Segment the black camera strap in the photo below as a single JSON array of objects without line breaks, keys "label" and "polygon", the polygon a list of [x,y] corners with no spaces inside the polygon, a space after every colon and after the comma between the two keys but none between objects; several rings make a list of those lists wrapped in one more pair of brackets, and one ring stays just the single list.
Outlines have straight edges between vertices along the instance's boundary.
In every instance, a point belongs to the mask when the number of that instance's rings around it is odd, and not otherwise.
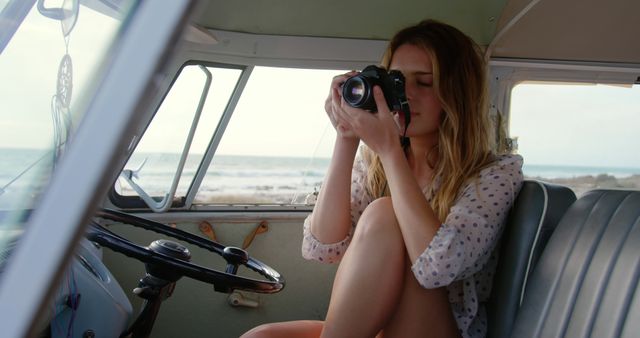
[{"label": "black camera strap", "polygon": [[403,105],[403,109],[401,111],[404,115],[405,120],[404,118],[405,123],[403,135],[400,137],[401,145],[405,153],[408,151],[408,148],[410,144],[410,139],[406,135],[407,131],[411,118],[410,110],[408,104],[407,105]]}]

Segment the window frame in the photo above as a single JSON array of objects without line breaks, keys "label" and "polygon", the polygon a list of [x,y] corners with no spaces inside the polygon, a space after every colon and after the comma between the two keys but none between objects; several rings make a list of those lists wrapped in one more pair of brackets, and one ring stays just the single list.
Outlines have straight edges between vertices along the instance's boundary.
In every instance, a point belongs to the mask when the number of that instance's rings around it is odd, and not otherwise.
[{"label": "window frame", "polygon": [[492,113],[500,116],[507,133],[507,140],[515,145],[514,149],[517,154],[517,141],[511,138],[511,96],[516,86],[523,83],[548,83],[557,85],[568,84],[589,84],[614,85],[640,85],[640,65],[636,64],[605,63],[593,62],[575,62],[570,64],[566,62],[556,62],[533,60],[493,59],[490,63],[491,70],[490,91],[492,95],[490,99]]},{"label": "window frame", "polygon": [[[175,74],[171,79],[170,83],[164,91],[161,98],[153,107],[153,116],[150,121],[140,133],[140,137],[135,138],[135,142],[130,145],[131,150],[129,157],[134,153],[137,145],[146,131],[153,122],[153,119],[157,113],[179,77],[186,66],[195,66],[212,67],[232,69],[237,69],[241,71],[240,75],[223,111],[216,127],[211,135],[211,138],[196,172],[190,183],[185,196],[179,196],[176,198],[175,194],[170,194],[171,201],[164,210],[154,210],[144,199],[139,196],[120,195],[115,188],[115,183],[111,187],[108,194],[109,201],[116,207],[129,210],[135,209],[142,210],[152,210],[157,212],[171,210],[187,210],[192,208],[194,198],[198,191],[232,115],[253,70],[254,66],[205,61],[192,59],[185,62],[179,67]],[[188,156],[190,149],[184,149],[180,156]],[[154,196],[149,197],[157,201],[160,197]],[[176,171],[176,175],[181,174]]]}]

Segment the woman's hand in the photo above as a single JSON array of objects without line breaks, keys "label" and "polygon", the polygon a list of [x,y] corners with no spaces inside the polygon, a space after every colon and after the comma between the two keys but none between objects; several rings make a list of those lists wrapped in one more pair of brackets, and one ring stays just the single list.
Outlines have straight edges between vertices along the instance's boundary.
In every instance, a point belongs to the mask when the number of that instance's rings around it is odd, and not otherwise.
[{"label": "woman's hand", "polygon": [[400,149],[400,129],[397,122],[397,116],[389,110],[383,93],[380,87],[375,86],[373,92],[378,112],[374,113],[361,109],[351,107],[341,97],[339,102],[335,96],[333,99],[332,108],[336,121],[340,121],[339,126],[344,126],[352,134],[359,138],[372,150],[381,156],[390,151],[396,151]]},{"label": "woman's hand", "polygon": [[342,101],[342,85],[347,79],[359,73],[355,71],[352,71],[347,73],[334,77],[331,84],[330,92],[325,102],[325,110],[339,137],[346,138],[352,138],[357,139],[357,137],[351,129],[351,127],[347,122],[340,118],[339,118]]}]

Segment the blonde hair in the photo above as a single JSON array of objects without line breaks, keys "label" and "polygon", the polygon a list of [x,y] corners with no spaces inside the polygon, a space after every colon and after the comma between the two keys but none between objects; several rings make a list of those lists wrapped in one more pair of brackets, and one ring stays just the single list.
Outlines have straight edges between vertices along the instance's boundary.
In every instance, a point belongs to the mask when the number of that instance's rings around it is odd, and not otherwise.
[{"label": "blonde hair", "polygon": [[[431,154],[426,154],[427,159],[434,169],[434,177],[440,177],[440,185],[437,191],[430,187],[431,205],[440,222],[444,221],[450,209],[464,186],[478,175],[480,171],[494,160],[495,149],[492,126],[488,115],[487,98],[486,67],[481,49],[473,40],[457,29],[449,25],[432,20],[425,20],[416,25],[405,28],[396,34],[390,42],[383,58],[383,66],[389,67],[394,53],[402,45],[409,44],[422,48],[431,57],[433,70],[434,90],[441,104],[443,112],[438,132],[439,136],[438,144],[433,150],[437,155],[437,163],[431,163]],[[389,195],[386,179],[381,162],[377,155],[367,148],[363,151],[365,159],[369,164],[367,179],[367,191],[376,197]]]}]

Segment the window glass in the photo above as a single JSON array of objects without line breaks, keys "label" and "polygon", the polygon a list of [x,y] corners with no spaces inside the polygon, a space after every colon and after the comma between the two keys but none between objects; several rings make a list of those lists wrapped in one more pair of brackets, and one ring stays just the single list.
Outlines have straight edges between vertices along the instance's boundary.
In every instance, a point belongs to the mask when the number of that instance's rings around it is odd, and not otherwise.
[{"label": "window glass", "polygon": [[[324,103],[332,77],[345,71],[255,67],[252,72],[220,141],[215,154],[194,199],[194,204],[312,204],[328,165],[335,133],[324,111]],[[191,64],[183,68],[146,131],[116,184],[116,192],[125,196],[140,196],[140,190],[158,200],[169,193],[174,180],[206,81],[206,77],[201,65]],[[175,196],[178,200],[185,197],[215,132],[221,125],[222,115],[239,81],[242,69],[231,66],[205,66],[213,78],[180,179]]]},{"label": "window glass", "polygon": [[[211,65],[207,67],[195,64],[184,66],[138,144],[134,153],[125,166],[125,169],[132,170],[134,174],[131,180],[151,196],[162,196],[169,193],[179,168],[182,154],[186,147],[190,131],[193,125],[197,126],[191,145],[187,149],[187,156],[176,191],[176,196],[184,196],[192,181],[208,145],[241,74],[242,69],[226,68]],[[138,196],[133,187],[121,176],[116,185],[116,192],[126,196]],[[204,103],[200,116],[195,115],[202,99]],[[209,73],[211,78],[210,87],[206,88]]]},{"label": "window glass", "polygon": [[518,84],[512,91],[510,115],[510,136],[517,139],[518,153],[523,155],[525,162],[523,170],[526,177],[540,179],[569,186],[579,195],[596,188],[623,188],[640,189],[640,135],[637,130],[640,125],[640,86],[619,86],[611,85],[551,83],[530,83]]},{"label": "window glass", "polygon": [[318,190],[328,165],[335,134],[324,110],[324,104],[332,77],[345,71],[337,70],[316,70],[255,67],[220,143],[207,174],[194,201],[201,204],[221,203],[230,204],[286,204],[313,203],[313,192]]}]

